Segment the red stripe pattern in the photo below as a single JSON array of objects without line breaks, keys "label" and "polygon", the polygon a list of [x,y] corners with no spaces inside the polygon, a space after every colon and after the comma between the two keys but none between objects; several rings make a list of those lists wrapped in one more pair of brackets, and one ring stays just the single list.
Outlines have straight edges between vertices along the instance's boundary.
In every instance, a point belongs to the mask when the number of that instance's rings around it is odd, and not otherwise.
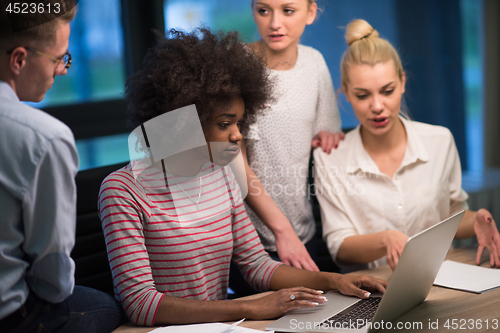
[{"label": "red stripe pattern", "polygon": [[121,302],[132,321],[137,325],[152,326],[163,294],[202,300],[218,300],[227,298],[230,261],[232,257],[249,283],[259,291],[268,290],[271,276],[280,263],[271,260],[263,248],[256,232],[246,213],[239,188],[229,167],[218,167],[211,163],[206,163],[201,167],[202,187],[198,210],[192,200],[197,201],[200,188],[199,178],[185,178],[168,175],[166,180],[162,169],[131,164],[110,174],[102,183],[98,201],[100,214],[116,296]]}]

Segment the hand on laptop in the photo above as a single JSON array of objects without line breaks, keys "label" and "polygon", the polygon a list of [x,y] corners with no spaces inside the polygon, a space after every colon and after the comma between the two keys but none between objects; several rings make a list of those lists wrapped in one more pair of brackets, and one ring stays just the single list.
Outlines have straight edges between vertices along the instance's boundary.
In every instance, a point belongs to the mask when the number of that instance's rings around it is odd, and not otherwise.
[{"label": "hand on laptop", "polygon": [[371,291],[377,291],[381,293],[384,293],[388,283],[386,281],[367,275],[340,275],[336,283],[336,287],[342,294],[356,296],[360,298],[365,299],[369,298],[371,294]]},{"label": "hand on laptop", "polygon": [[481,209],[476,213],[476,218],[474,224],[474,229],[479,245],[476,257],[476,264],[479,265],[480,264],[480,260],[485,248],[488,248],[490,255],[490,266],[495,268],[495,266],[500,268],[500,236],[495,222],[492,217],[491,213],[485,209]]},{"label": "hand on laptop", "polygon": [[384,232],[382,240],[387,252],[387,260],[390,268],[394,271],[408,239],[408,236],[403,233],[399,231],[393,230],[388,230]]},{"label": "hand on laptop", "polygon": [[257,320],[272,319],[280,316],[292,310],[307,307],[315,307],[319,304],[326,302],[326,298],[324,298],[321,291],[316,290],[304,287],[295,287],[293,288],[282,289],[264,297],[252,301],[248,301],[250,306],[249,311],[247,318]]},{"label": "hand on laptop", "polygon": [[[267,296],[262,297],[255,300],[247,301],[249,306],[247,318],[257,320],[262,320],[276,318],[292,310],[300,308],[312,308],[327,301],[321,291],[304,287],[293,287],[279,290]],[[364,299],[369,298],[372,291],[384,292],[387,285],[386,281],[366,275],[344,275],[332,273],[317,273],[300,270],[307,274],[319,276],[321,274],[331,289],[338,289],[342,294],[356,296]]]}]

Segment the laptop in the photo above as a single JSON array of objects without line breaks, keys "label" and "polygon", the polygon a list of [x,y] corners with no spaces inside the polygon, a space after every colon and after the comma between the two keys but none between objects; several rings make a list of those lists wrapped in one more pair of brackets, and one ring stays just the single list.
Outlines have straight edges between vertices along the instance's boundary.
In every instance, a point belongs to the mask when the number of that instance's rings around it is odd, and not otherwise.
[{"label": "laptop", "polygon": [[[298,309],[290,312],[279,319],[266,326],[266,330],[273,330],[283,332],[374,332],[380,329],[395,329],[391,322],[424,301],[430,290],[447,253],[465,212],[461,211],[441,222],[409,238],[384,294],[374,294],[367,300],[343,295],[336,291],[330,291],[326,293],[328,301],[314,308]],[[360,317],[354,312],[362,312]]]}]

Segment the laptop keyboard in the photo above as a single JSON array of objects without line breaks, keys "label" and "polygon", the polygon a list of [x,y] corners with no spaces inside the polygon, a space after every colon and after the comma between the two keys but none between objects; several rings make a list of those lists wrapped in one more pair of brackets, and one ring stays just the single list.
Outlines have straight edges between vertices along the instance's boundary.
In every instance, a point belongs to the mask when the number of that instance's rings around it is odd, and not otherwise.
[{"label": "laptop keyboard", "polygon": [[371,298],[361,300],[342,311],[331,317],[325,320],[322,324],[329,325],[336,322],[341,322],[339,323],[361,320],[371,322],[372,317],[373,318],[376,311],[381,300],[381,297],[369,297]]}]

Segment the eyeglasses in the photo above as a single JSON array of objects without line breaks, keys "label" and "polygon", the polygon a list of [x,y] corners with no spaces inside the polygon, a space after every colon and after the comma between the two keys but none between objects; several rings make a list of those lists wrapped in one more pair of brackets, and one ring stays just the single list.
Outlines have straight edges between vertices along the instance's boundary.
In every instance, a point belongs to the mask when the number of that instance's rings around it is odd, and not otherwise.
[{"label": "eyeglasses", "polygon": [[38,54],[46,57],[58,63],[58,67],[62,63],[66,69],[70,68],[72,60],[71,55],[68,50],[60,59],[51,56],[47,54],[30,47],[24,47],[28,50],[34,52]]},{"label": "eyeglasses", "polygon": [[[42,56],[44,56],[52,60],[57,63],[57,67],[58,66],[62,64],[67,69],[71,67],[72,59],[71,55],[68,50],[61,58],[56,58],[45,53],[37,50],[37,49],[30,47],[25,47],[27,50],[38,54]],[[7,52],[7,54],[12,54],[13,50]]]}]

